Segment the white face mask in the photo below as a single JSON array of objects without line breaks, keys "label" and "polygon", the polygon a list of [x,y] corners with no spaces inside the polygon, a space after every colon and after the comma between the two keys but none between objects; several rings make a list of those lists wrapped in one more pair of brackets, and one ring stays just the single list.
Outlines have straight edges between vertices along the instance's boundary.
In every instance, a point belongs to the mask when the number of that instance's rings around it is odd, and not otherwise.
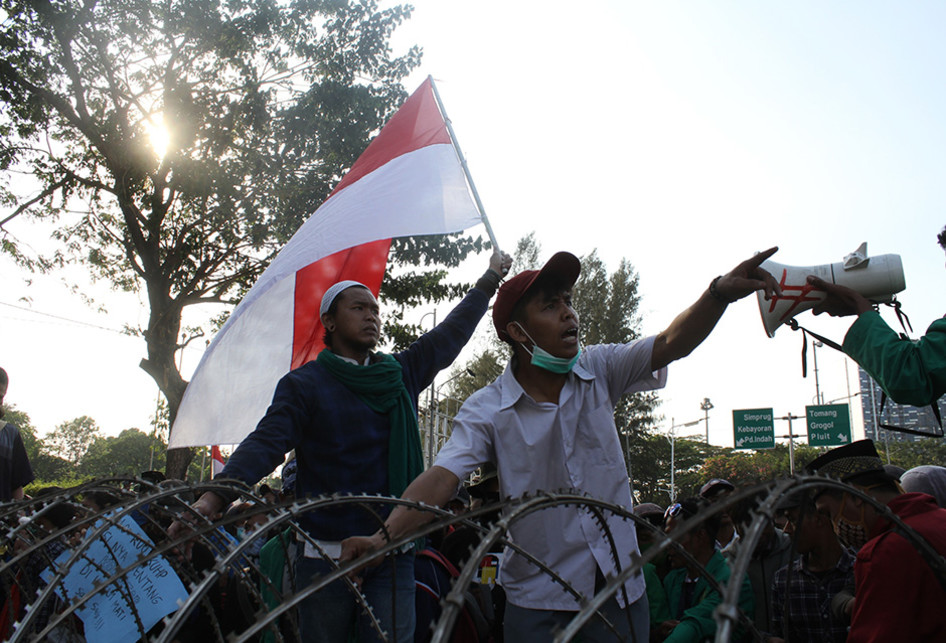
[{"label": "white face mask", "polygon": [[553,373],[560,374],[566,374],[570,372],[579,359],[581,352],[580,345],[577,354],[571,358],[562,358],[552,355],[543,349],[538,345],[517,321],[516,324],[530,340],[533,344],[533,350],[524,344],[521,344],[526,351],[530,354],[530,361],[533,365]]}]

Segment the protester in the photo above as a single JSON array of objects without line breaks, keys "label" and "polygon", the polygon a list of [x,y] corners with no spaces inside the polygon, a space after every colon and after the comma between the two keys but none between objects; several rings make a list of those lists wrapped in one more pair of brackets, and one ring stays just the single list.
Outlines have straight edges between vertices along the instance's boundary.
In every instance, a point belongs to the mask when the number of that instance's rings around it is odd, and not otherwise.
[{"label": "protester", "polygon": [[[14,545],[14,552],[25,556],[16,567],[2,610],[0,636],[4,641],[14,623],[21,623],[28,612],[32,612],[26,640],[36,640],[37,635],[48,625],[51,618],[63,609],[63,602],[59,594],[53,593],[40,603],[37,598],[48,582],[40,575],[68,548],[67,541],[70,533],[63,531],[69,527],[75,514],[75,507],[69,503],[55,498],[63,489],[57,487],[46,487],[36,494],[38,498],[47,496],[51,499],[37,507],[36,513],[26,520],[25,528],[18,532]],[[72,641],[77,639],[70,633],[75,629],[73,623],[69,622],[53,629],[48,636],[48,640]]]},{"label": "protester", "polygon": [[[522,272],[502,285],[493,309],[493,321],[499,337],[511,346],[513,355],[502,376],[466,400],[454,420],[453,433],[432,467],[412,483],[403,497],[442,507],[461,481],[484,461],[496,464],[502,497],[518,497],[538,491],[572,488],[632,511],[632,499],[613,415],[615,404],[623,394],[663,387],[668,363],[690,354],[709,334],[730,303],[763,288],[767,297],[779,291],[774,278],[758,266],[775,252],[773,248],[741,263],[729,274],[715,278],[701,298],[656,336],[623,344],[579,347],[579,321],[571,303],[571,290],[580,272],[580,260],[565,251],[554,255],[541,269]],[[510,538],[557,573],[580,594],[590,596],[635,559],[639,553],[633,524],[614,515],[605,516],[606,525],[599,524],[591,513],[574,506],[559,506],[526,516],[509,525]],[[500,579],[508,598],[504,621],[507,642],[549,641],[550,633],[570,621],[580,606],[576,599],[520,554],[506,550]],[[650,626],[642,574],[634,574],[601,610],[623,637],[646,640]],[[398,539],[431,516],[398,506],[374,537],[349,539],[343,543],[343,560],[383,547],[387,537]],[[582,628],[583,640],[612,640],[613,634],[597,617]],[[614,557],[604,526],[620,556]]]},{"label": "protester", "polygon": [[[687,553],[695,559],[696,565],[688,561],[677,552],[671,552],[673,568],[664,579],[664,586],[671,618],[656,626],[657,638],[670,643],[697,643],[714,637],[717,629],[714,611],[723,599],[704,576],[704,572],[713,578],[724,590],[731,581],[731,569],[726,559],[715,546],[720,520],[718,515],[700,515],[701,510],[706,508],[694,497],[669,506],[665,514],[665,529]],[[753,613],[755,599],[749,579],[745,575],[740,582],[739,607],[747,617]],[[682,536],[675,533],[687,520],[699,519],[698,525]]]},{"label": "protester", "polygon": [[[766,516],[762,516],[763,527],[756,544],[750,556],[747,573],[756,599],[753,621],[759,631],[764,633],[773,632],[773,616],[770,610],[773,581],[777,570],[789,564],[793,556],[791,538],[776,527],[774,521]],[[760,519],[755,512],[761,498],[761,494],[754,494],[733,503],[729,513],[740,537],[729,547],[722,551],[732,566],[742,551],[745,543],[744,537],[753,521]]]},{"label": "protester", "polygon": [[[719,478],[712,478],[700,488],[699,496],[711,504],[725,501],[736,488],[727,480]],[[717,548],[724,551],[735,545],[740,536],[735,526],[729,511],[725,510],[720,515],[720,528],[716,538]]]},{"label": "protester", "polygon": [[830,515],[817,511],[814,503],[807,493],[796,493],[785,498],[779,505],[779,512],[786,517],[786,533],[792,537],[794,548],[801,556],[775,573],[771,603],[772,622],[770,643],[781,643],[788,641],[799,643],[844,643],[847,636],[847,622],[833,617],[831,606],[833,597],[854,582],[854,557],[841,545],[835,533]]},{"label": "protester", "polygon": [[[857,495],[831,487],[826,487],[815,499],[817,511],[829,514],[841,543],[858,549],[855,565],[856,596],[850,605],[851,623],[847,643],[891,641],[946,641],[946,588],[946,578],[939,577],[918,551],[918,543],[898,532],[896,527],[874,506]],[[946,510],[939,508],[931,496],[915,493],[903,493],[896,482],[888,476],[871,440],[862,440],[829,451],[809,464],[808,471],[838,478],[884,505],[924,539],[942,556],[946,554]]]},{"label": "protester", "polygon": [[[233,453],[220,476],[253,485],[282,462],[287,451],[296,449],[298,468],[296,491],[298,496],[343,493],[399,495],[423,467],[417,423],[417,397],[440,370],[450,365],[473,333],[512,258],[494,252],[488,270],[445,320],[402,352],[390,355],[374,351],[380,339],[379,305],[367,287],[347,280],[330,287],[321,301],[320,310],[327,347],[318,358],[290,372],[279,381],[270,407],[256,428]],[[332,571],[338,556],[344,536],[369,534],[379,528],[375,514],[359,506],[350,505],[309,511],[299,522],[319,546],[308,543],[296,560],[296,577],[302,584]],[[407,550],[365,574],[361,588],[383,630],[402,643],[413,639],[414,613],[413,553]],[[359,607],[347,584],[340,580],[313,594],[300,604],[300,631],[305,641],[345,641],[353,620],[357,620],[362,643],[378,638],[370,619]],[[216,493],[207,492],[193,506],[204,517],[218,512],[227,500]],[[172,534],[183,533],[187,526],[176,522]]]},{"label": "protester", "polygon": [[18,428],[2,419],[4,414],[3,403],[8,387],[9,379],[7,372],[0,367],[0,502],[6,502],[12,500],[21,500],[24,496],[23,487],[33,481],[35,477],[21,436]]},{"label": "protester", "polygon": [[[662,556],[660,561],[646,563],[643,567],[643,571],[650,618],[652,637],[656,625],[670,619],[670,613],[666,594],[662,580],[668,570],[664,570],[664,575],[658,568],[658,563],[669,565],[668,556]],[[642,503],[634,507],[634,514],[645,520],[656,528],[662,529],[664,509],[653,503]],[[642,555],[656,542],[657,536],[654,531],[638,523],[635,527],[640,550]]]},{"label": "protester", "polygon": [[905,472],[900,479],[902,488],[908,492],[914,492],[925,493],[933,497],[941,508],[946,506],[946,467],[931,465],[920,465]]},{"label": "protester", "polygon": [[[833,316],[858,315],[857,319],[848,330],[842,346],[845,353],[857,362],[881,387],[893,401],[903,404],[925,406],[933,403],[946,393],[946,318],[938,319],[931,324],[925,336],[916,341],[905,341],[884,322],[869,300],[850,288],[828,283],[814,276],[808,276],[808,283],[825,292],[827,297],[813,309],[814,314],[827,313]],[[940,246],[946,251],[946,226],[937,237]]]}]

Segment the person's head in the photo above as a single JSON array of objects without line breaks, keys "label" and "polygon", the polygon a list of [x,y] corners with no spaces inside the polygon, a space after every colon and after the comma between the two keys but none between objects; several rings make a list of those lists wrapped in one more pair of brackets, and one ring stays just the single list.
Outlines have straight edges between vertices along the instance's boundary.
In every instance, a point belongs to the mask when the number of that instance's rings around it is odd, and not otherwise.
[{"label": "person's head", "polygon": [[793,538],[795,550],[801,554],[807,554],[815,550],[838,546],[838,541],[830,513],[823,508],[820,512],[809,494],[799,493],[788,497],[779,505],[778,512],[784,519],[783,532]]},{"label": "person's head", "polygon": [[0,418],[3,414],[3,409],[2,409],[4,398],[6,394],[8,386],[9,380],[7,373],[3,368],[0,368]]},{"label": "person's head", "polygon": [[452,498],[445,504],[445,509],[456,515],[461,515],[469,510],[471,503],[471,496],[465,484],[461,483],[458,487]]},{"label": "person's head", "polygon": [[[722,502],[726,502],[729,497],[735,490],[735,486],[727,480],[720,478],[713,478],[703,485],[699,491],[699,497],[709,504],[713,504]],[[720,531],[717,536],[725,546],[731,539],[735,530],[735,526],[729,510],[720,513]]]},{"label": "person's head", "polygon": [[379,342],[381,325],[379,304],[369,289],[362,284],[352,281],[342,281],[330,287],[323,296],[320,307],[320,316],[325,332],[323,339],[324,344],[335,352],[350,350],[360,352],[372,350]]},{"label": "person's head", "polygon": [[934,465],[920,465],[905,472],[900,478],[901,485],[905,491],[925,493],[934,497],[940,507],[946,508],[946,468]]},{"label": "person's head", "polygon": [[500,339],[513,347],[514,352],[524,351],[527,356],[532,354],[537,346],[555,358],[571,359],[579,353],[578,333],[579,329],[578,317],[571,303],[571,290],[577,280],[581,268],[579,259],[566,251],[554,254],[540,270],[524,271],[506,281],[499,289],[493,309],[494,326]]},{"label": "person's head", "polygon": [[[809,472],[836,478],[869,495],[879,502],[885,503],[903,492],[898,482],[887,473],[872,441],[867,438],[829,451],[812,461],[806,468]],[[835,531],[844,546],[858,549],[866,543],[872,526],[879,514],[873,506],[861,496],[849,493],[836,487],[823,487],[814,498],[817,511],[830,515]]]},{"label": "person's head", "polygon": [[[641,503],[635,505],[633,511],[635,515],[645,520],[655,527],[662,528],[664,523],[663,515],[665,510],[655,503]],[[656,536],[653,531],[635,522],[638,541],[642,548],[656,540]]]},{"label": "person's head", "polygon": [[[715,550],[716,536],[720,525],[719,514],[706,515],[705,508],[709,505],[697,498],[687,498],[668,507],[664,514],[664,531],[673,538],[692,556],[701,562],[707,561]],[[693,520],[697,520],[697,526],[684,535],[674,535],[683,524]],[[681,557],[670,554],[670,559],[673,567],[685,566],[685,562]]]},{"label": "person's head", "polygon": [[699,491],[699,496],[704,500],[710,503],[723,500],[735,490],[734,485],[727,480],[719,478],[713,478],[703,485]]},{"label": "person's head", "polygon": [[938,234],[937,239],[940,246],[946,251],[946,227],[944,227],[942,231]]}]

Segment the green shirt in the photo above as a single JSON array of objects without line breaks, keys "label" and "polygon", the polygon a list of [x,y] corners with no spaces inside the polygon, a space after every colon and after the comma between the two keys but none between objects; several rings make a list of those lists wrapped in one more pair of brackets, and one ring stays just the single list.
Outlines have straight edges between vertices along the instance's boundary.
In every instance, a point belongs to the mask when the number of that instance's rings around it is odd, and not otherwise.
[{"label": "green shirt", "polygon": [[843,350],[872,376],[892,400],[898,403],[919,406],[925,406],[933,403],[946,392],[946,319],[940,319],[933,322],[927,331],[926,335],[915,341],[904,340],[886,324],[876,311],[868,311],[861,314],[848,331],[843,342]]},{"label": "green shirt", "polygon": [[[696,581],[692,596],[691,606],[680,612],[680,602],[687,572],[687,568],[677,568],[668,573],[664,580],[664,584],[671,616],[680,621],[664,643],[696,643],[714,637],[717,627],[713,614],[722,599],[702,575]],[[731,570],[725,558],[720,552],[716,551],[705,566],[706,571],[725,589],[730,577]],[[749,578],[746,574],[743,578],[739,599],[739,606],[743,613],[751,620],[754,608],[754,599]]]}]

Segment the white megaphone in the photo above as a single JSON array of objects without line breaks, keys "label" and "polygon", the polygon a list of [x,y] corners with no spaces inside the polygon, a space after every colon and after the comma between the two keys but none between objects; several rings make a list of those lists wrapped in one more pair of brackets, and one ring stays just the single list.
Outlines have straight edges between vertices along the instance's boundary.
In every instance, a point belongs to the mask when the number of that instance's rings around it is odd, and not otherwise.
[{"label": "white megaphone", "polygon": [[775,277],[782,291],[782,295],[765,301],[763,290],[758,292],[758,300],[764,328],[769,337],[773,337],[777,328],[802,312],[813,308],[825,298],[825,293],[815,289],[807,283],[807,276],[814,275],[827,282],[845,286],[856,291],[866,298],[880,302],[890,302],[895,294],[905,290],[905,280],[900,255],[888,254],[868,258],[866,241],[854,252],[844,257],[843,262],[813,266],[788,266],[769,260],[764,261],[761,266]]}]

